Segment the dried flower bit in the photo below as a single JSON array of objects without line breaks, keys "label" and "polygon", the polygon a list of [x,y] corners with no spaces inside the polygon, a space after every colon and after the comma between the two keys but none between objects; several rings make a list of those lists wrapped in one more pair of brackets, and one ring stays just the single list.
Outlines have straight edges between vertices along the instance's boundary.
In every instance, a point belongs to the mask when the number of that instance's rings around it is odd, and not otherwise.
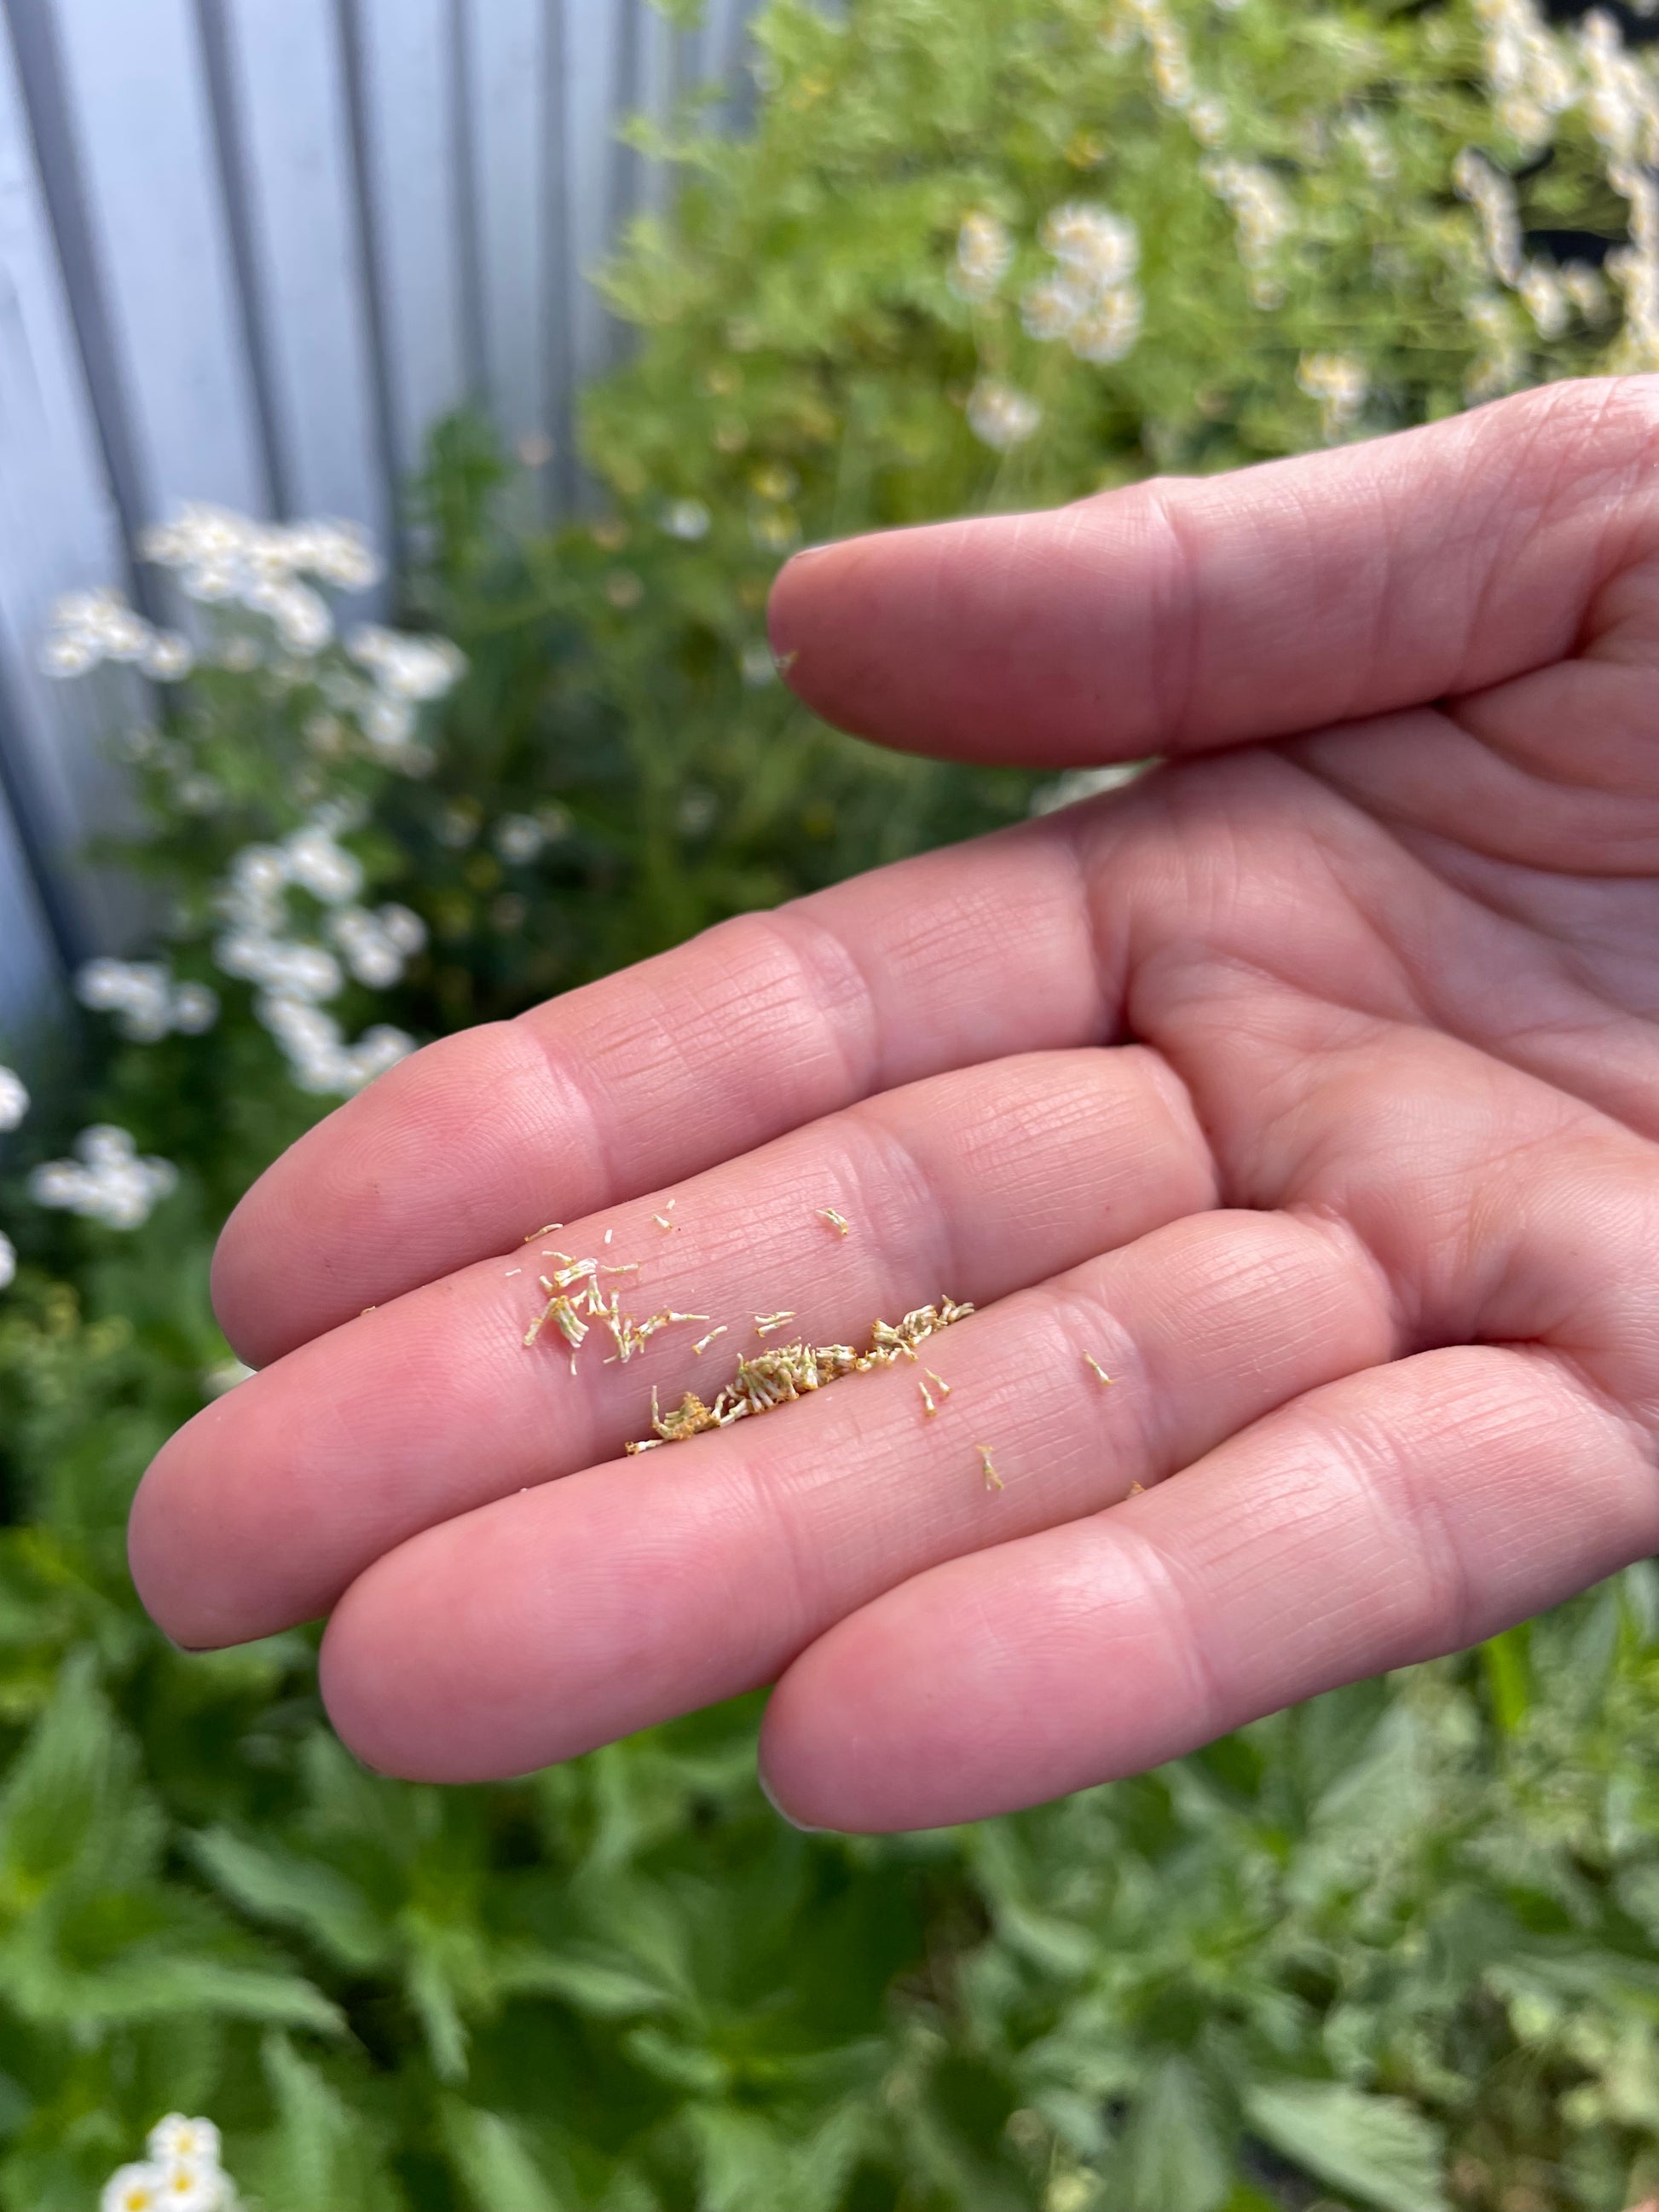
[{"label": "dried flower bit", "polygon": [[607,1263],[601,1265],[598,1272],[608,1274],[622,1274],[640,1271],[642,1264],[638,1262],[630,1263]]},{"label": "dried flower bit", "polygon": [[665,1213],[656,1213],[651,1218],[660,1230],[665,1232],[672,1231],[676,1224],[667,1218]]},{"label": "dried flower bit", "polygon": [[506,1271],[506,1279],[510,1279],[523,1273],[522,1267]]},{"label": "dried flower bit", "polygon": [[834,1208],[826,1207],[817,1210],[818,1217],[822,1218],[842,1237],[845,1237],[849,1232],[850,1222]]},{"label": "dried flower bit", "polygon": [[786,1310],[773,1314],[755,1316],[756,1334],[763,1337],[773,1333],[797,1316],[793,1310]]},{"label": "dried flower bit", "polygon": [[721,1326],[714,1328],[695,1343],[692,1348],[695,1355],[700,1357],[708,1347],[720,1336],[730,1332],[726,1327]]},{"label": "dried flower bit", "polygon": [[1085,1358],[1086,1363],[1094,1372],[1103,1385],[1109,1387],[1113,1384],[1113,1378],[1107,1373],[1098,1361],[1092,1354],[1085,1353]]},{"label": "dried flower bit", "polygon": [[1145,1494],[1145,1486],[1139,1480],[1132,1482],[1127,1496],[1132,1497]]},{"label": "dried flower bit", "polygon": [[948,1398],[951,1392],[951,1386],[933,1370],[930,1369],[924,1369],[923,1373],[930,1382],[933,1385],[940,1398]]},{"label": "dried flower bit", "polygon": [[532,1243],[541,1235],[561,1230],[566,1225],[562,1222],[551,1222],[532,1232],[522,1240],[526,1243]]},{"label": "dried flower bit", "polygon": [[624,1448],[627,1455],[637,1455],[653,1449],[660,1448],[666,1443],[672,1440],[667,1437],[653,1436],[648,1439],[626,1442]]},{"label": "dried flower bit", "polygon": [[614,1228],[609,1228],[604,1232],[603,1242],[607,1247],[612,1243],[614,1233]]},{"label": "dried flower bit", "polygon": [[923,1403],[925,1418],[931,1419],[937,1416],[939,1410],[926,1380],[918,1377],[918,1387]]},{"label": "dried flower bit", "polygon": [[988,1491],[1002,1492],[1006,1486],[994,1464],[989,1448],[981,1443],[975,1447],[981,1457],[983,1468],[985,1488]]}]

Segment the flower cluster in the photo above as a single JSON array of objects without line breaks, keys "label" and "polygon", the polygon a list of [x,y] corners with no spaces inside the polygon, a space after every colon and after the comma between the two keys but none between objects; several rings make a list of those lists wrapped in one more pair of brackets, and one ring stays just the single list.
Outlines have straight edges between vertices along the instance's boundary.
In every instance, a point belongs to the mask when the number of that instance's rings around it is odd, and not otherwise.
[{"label": "flower cluster", "polygon": [[1065,340],[1079,360],[1103,364],[1121,361],[1133,349],[1141,327],[1142,300],[1133,277],[1139,264],[1139,238],[1133,223],[1104,208],[1073,204],[1054,209],[1042,225],[1042,241],[1056,262],[1056,270],[1030,288],[1023,303],[1023,319],[1028,333],[1042,342]]},{"label": "flower cluster", "polygon": [[220,1010],[216,994],[203,983],[175,981],[168,966],[158,962],[126,962],[112,957],[97,957],[83,964],[75,975],[75,992],[81,1003],[91,1010],[112,1014],[118,1033],[132,1042],[154,1042],[171,1034],[202,1035],[213,1027]]},{"label": "flower cluster", "polygon": [[109,587],[65,593],[53,603],[39,657],[43,672],[56,679],[74,678],[106,663],[133,666],[154,681],[173,683],[186,678],[194,667],[194,655],[187,641],[177,633],[158,629],[131,607],[122,592]]},{"label": "flower cluster", "polygon": [[980,441],[994,451],[1005,453],[1026,441],[1034,434],[1042,422],[1042,410],[1036,401],[1006,381],[994,378],[980,378],[969,396],[965,414],[971,431]]},{"label": "flower cluster", "polygon": [[31,1174],[29,1194],[42,1206],[71,1212],[114,1229],[132,1230],[143,1225],[156,1204],[176,1188],[177,1171],[167,1160],[138,1157],[132,1135],[116,1126],[98,1125],[83,1131],[75,1142],[75,1158],[42,1164]]},{"label": "flower cluster", "polygon": [[451,641],[438,635],[409,635],[366,623],[355,629],[344,641],[349,657],[372,678],[368,697],[356,703],[365,736],[377,753],[395,762],[405,761],[416,736],[417,708],[448,696],[466,670],[465,658]]},{"label": "flower cluster", "polygon": [[[21,1079],[10,1069],[0,1065],[0,1133],[9,1133],[20,1126],[28,1112],[29,1095]],[[15,1249],[9,1237],[0,1231],[0,1291],[8,1288],[15,1279],[17,1262]]]},{"label": "flower cluster", "polygon": [[120,2166],[104,2186],[100,2212],[232,2212],[237,2200],[234,2186],[221,2166],[221,2141],[218,2130],[210,2121],[172,2114],[161,2120],[149,2134],[146,2160]]},{"label": "flower cluster", "polygon": [[362,532],[349,524],[325,521],[269,526],[215,506],[186,505],[173,521],[149,528],[139,543],[144,559],[175,573],[185,596],[204,605],[238,605],[270,623],[285,650],[299,656],[314,655],[332,641],[335,623],[328,605],[306,577],[350,592],[364,590],[380,580],[381,566]]},{"label": "flower cluster", "polygon": [[1236,159],[1207,160],[1200,171],[1204,181],[1231,211],[1237,225],[1238,257],[1246,272],[1249,293],[1254,305],[1266,310],[1282,303],[1283,288],[1272,273],[1279,246],[1293,228],[1292,212],[1286,197],[1272,173],[1261,164]]},{"label": "flower cluster", "polygon": [[1486,257],[1492,273],[1507,287],[1519,287],[1523,271],[1522,235],[1512,181],[1485,155],[1474,148],[1463,148],[1453,163],[1452,184],[1458,195],[1474,208],[1480,223]]},{"label": "flower cluster", "polygon": [[[410,909],[391,902],[372,910],[356,902],[363,884],[362,864],[338,840],[339,818],[314,821],[279,845],[250,845],[236,855],[217,902],[225,927],[215,945],[215,958],[222,971],[257,986],[256,1015],[280,1045],[301,1089],[320,1095],[349,1095],[414,1048],[404,1032],[384,1024],[373,1028],[355,1045],[347,1045],[340,1023],[322,1008],[343,990],[347,972],[368,988],[384,990],[401,980],[408,962],[425,945],[425,927]],[[297,889],[326,909],[326,929],[334,948],[294,933],[288,900]]]},{"label": "flower cluster", "polygon": [[1364,362],[1349,354],[1303,354],[1298,363],[1297,383],[1300,389],[1320,405],[1322,433],[1327,443],[1335,443],[1346,434],[1358,417],[1368,392],[1369,380]]},{"label": "flower cluster", "polygon": [[964,216],[958,233],[954,264],[949,282],[959,297],[973,301],[984,301],[994,294],[1012,262],[1013,243],[1006,228],[995,216],[977,210]]},{"label": "flower cluster", "polygon": [[1540,145],[1549,137],[1554,118],[1572,106],[1579,91],[1573,69],[1558,41],[1550,33],[1532,0],[1474,0],[1485,38],[1486,78],[1492,91],[1500,126],[1529,149]]}]

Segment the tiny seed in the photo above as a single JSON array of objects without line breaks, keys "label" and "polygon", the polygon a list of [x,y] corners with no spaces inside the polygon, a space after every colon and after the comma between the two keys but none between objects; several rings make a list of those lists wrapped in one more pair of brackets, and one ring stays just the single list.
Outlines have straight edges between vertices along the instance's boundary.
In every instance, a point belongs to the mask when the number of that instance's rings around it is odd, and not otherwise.
[{"label": "tiny seed", "polygon": [[1004,1483],[994,1465],[989,1448],[981,1444],[975,1446],[982,1461],[986,1490],[1001,1492],[1005,1487]]},{"label": "tiny seed", "polygon": [[1103,1385],[1109,1387],[1113,1384],[1113,1379],[1093,1355],[1085,1353],[1085,1361]]}]

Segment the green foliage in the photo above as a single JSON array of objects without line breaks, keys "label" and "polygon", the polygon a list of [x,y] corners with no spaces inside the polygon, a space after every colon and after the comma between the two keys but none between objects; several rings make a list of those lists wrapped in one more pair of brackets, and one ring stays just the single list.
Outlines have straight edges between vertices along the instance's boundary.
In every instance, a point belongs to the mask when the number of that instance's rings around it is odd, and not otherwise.
[{"label": "green foliage", "polygon": [[[1163,467],[1213,469],[1449,410],[1479,392],[1644,356],[1642,319],[1535,240],[1498,252],[1453,180],[1461,149],[1486,146],[1526,229],[1623,242],[1632,183],[1605,101],[1546,100],[1551,39],[1503,77],[1503,5],[1134,6],[1116,20],[1096,0],[859,0],[839,19],[776,0],[763,21],[763,98],[753,137],[728,145],[676,128],[686,185],[672,219],[640,226],[610,283],[642,343],[588,401],[588,519],[526,537],[501,525],[526,499],[476,422],[444,425],[416,496],[407,616],[457,640],[470,665],[414,775],[343,734],[337,655],[218,656],[136,750],[176,971],[216,982],[226,1006],[212,1038],[95,1045],[80,1077],[24,1131],[22,1164],[100,1116],[181,1166],[179,1193],[126,1236],[5,1204],[27,1263],[0,1324],[0,2207],[76,2212],[168,2107],[212,2112],[244,2194],[274,2212],[1262,2212],[1325,2202],[1377,2212],[1617,2212],[1659,2181],[1659,1579],[1645,1569],[1465,1660],[1334,1693],[1158,1772],[974,1830],[874,1843],[795,1834],[754,1787],[754,1701],[686,1719],[517,1785],[440,1793],[363,1773],[326,1729],[307,1632],[205,1658],[176,1653],[139,1616],[123,1570],[122,1520],[144,1462],[222,1378],[206,1281],[212,1230],[258,1169],[313,1116],[245,987],[213,972],[216,904],[237,855],[334,809],[369,886],[417,911],[429,942],[393,993],[353,985],[340,1008],[354,1024],[387,1007],[416,1036],[511,1012],[734,913],[1025,811],[1033,780],[875,756],[814,725],[770,678],[763,611],[776,562],[800,538],[1076,495]],[[1051,211],[1082,200],[1133,222],[1139,339],[1109,362],[1027,329]],[[1284,220],[1240,259],[1240,214],[1206,164],[1246,162]],[[994,222],[988,284],[962,259],[967,218]]]}]

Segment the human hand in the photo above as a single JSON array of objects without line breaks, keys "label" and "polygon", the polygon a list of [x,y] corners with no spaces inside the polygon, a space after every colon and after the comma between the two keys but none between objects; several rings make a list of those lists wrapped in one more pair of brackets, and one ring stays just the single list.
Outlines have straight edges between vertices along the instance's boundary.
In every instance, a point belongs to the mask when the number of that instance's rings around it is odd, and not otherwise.
[{"label": "human hand", "polygon": [[[761,1755],[775,1799],[798,1820],[868,1831],[961,1820],[1146,1767],[1297,1698],[1486,1637],[1659,1545],[1659,378],[1553,387],[1402,436],[1216,479],[1140,486],[1050,514],[940,526],[803,556],[779,582],[774,633],[802,695],[833,720],[920,750],[1051,764],[1166,754],[1170,763],[1106,799],[754,915],[521,1018],[433,1045],[308,1134],[248,1195],[224,1235],[216,1288],[229,1339],[264,1371],[192,1420],[145,1477],[131,1530],[137,1587],[164,1629],[191,1647],[251,1638],[331,1609],[322,1683],[337,1728],[369,1763],[406,1776],[457,1780],[520,1772],[751,1686],[775,1681]],[[793,1307],[809,1340],[847,1340],[942,1292],[981,1307],[925,1353],[952,1391],[927,1419],[910,1366],[854,1378],[774,1414],[624,1462],[654,1383],[668,1402],[723,1380],[758,1313]],[[732,1326],[702,1359],[674,1328],[625,1366],[521,1343],[545,1243],[643,1266],[633,1297]]]}]

